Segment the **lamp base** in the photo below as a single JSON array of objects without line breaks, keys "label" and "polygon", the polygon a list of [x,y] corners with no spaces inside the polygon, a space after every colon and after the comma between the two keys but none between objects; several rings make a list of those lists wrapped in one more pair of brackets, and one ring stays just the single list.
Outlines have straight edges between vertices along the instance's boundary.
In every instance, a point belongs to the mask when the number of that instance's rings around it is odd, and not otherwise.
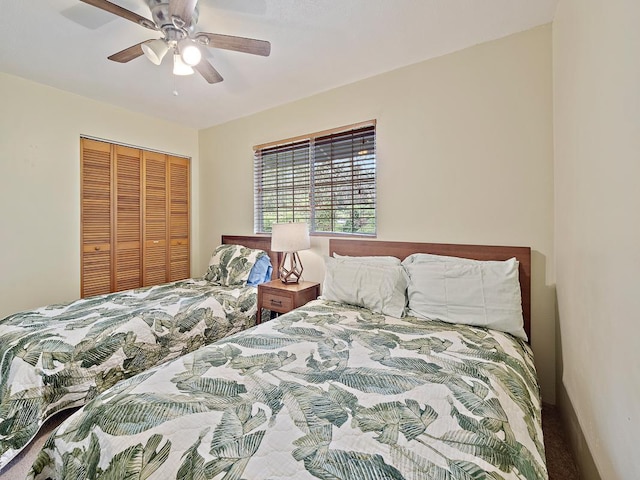
[{"label": "lamp base", "polygon": [[[282,258],[279,269],[279,277],[282,282],[286,284],[290,284],[299,283],[303,269],[302,263],[297,252],[285,252]],[[287,258],[289,259],[289,267],[286,266]]]}]

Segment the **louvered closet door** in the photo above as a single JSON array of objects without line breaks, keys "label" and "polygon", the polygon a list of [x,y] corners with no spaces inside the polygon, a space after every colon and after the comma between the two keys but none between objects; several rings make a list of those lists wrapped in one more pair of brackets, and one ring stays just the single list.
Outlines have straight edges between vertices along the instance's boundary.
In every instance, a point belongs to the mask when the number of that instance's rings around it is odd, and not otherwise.
[{"label": "louvered closet door", "polygon": [[167,202],[168,198],[166,185],[167,173],[167,163],[165,154],[143,151],[143,190],[144,194],[143,203],[144,208],[143,229],[144,238],[143,255],[143,285],[153,285],[167,282]]},{"label": "louvered closet door", "polygon": [[169,281],[173,281],[188,278],[190,274],[189,216],[189,201],[190,165],[188,159],[169,156],[169,226],[170,240],[169,263]]},{"label": "louvered closet door", "polygon": [[137,288],[142,285],[142,264],[141,259],[142,251],[141,246],[142,226],[141,183],[142,150],[116,145],[115,150],[114,175],[114,189],[116,197],[115,208],[115,265],[114,269],[115,291]]},{"label": "louvered closet door", "polygon": [[84,297],[111,292],[112,283],[111,268],[112,264],[111,253],[112,211],[111,182],[111,144],[81,138],[81,233],[82,255],[81,284],[81,296]]}]

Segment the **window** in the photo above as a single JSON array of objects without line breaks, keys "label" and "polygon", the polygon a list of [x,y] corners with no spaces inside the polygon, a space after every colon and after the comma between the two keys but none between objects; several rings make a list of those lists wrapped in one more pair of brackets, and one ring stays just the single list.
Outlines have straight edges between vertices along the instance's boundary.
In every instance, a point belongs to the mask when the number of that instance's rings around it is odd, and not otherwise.
[{"label": "window", "polygon": [[296,222],[308,222],[312,233],[372,235],[376,234],[376,181],[375,122],[360,124],[297,138],[255,147],[254,172],[255,233],[269,233],[273,223]]}]

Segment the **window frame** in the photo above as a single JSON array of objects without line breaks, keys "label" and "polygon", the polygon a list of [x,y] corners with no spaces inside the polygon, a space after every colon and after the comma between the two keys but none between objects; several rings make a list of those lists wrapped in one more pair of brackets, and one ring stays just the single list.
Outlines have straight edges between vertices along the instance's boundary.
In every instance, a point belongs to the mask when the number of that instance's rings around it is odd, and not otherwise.
[{"label": "window frame", "polygon": [[[265,191],[276,197],[276,219],[270,224],[289,221],[306,221],[309,225],[311,235],[376,238],[378,225],[377,206],[377,159],[376,144],[377,130],[376,119],[254,146],[254,234],[270,234],[270,227],[265,225],[265,212],[274,211],[265,209]],[[291,192],[285,200],[289,200],[289,205],[284,207],[284,219],[280,219],[278,210],[282,208],[277,195],[290,187],[295,189],[295,183],[301,179],[294,173],[300,166],[301,156],[308,162],[308,179],[299,183],[308,187],[308,202],[304,205],[296,205],[295,194]],[[369,211],[369,215],[364,216],[365,227],[368,218],[370,232],[335,231],[335,221],[355,222],[355,211]],[[351,202],[347,202],[347,209],[351,209],[352,215],[345,220],[336,215],[341,209],[333,204],[335,193],[333,186],[338,186],[342,193],[351,197]],[[329,208],[322,209],[318,208],[317,197],[322,197],[321,187],[330,188],[331,194],[324,192],[324,200],[329,202]],[[323,231],[317,213],[323,211],[330,214],[323,220],[332,224]],[[353,153],[358,135],[366,146],[363,153]],[[346,166],[342,181],[335,181],[335,169]],[[323,163],[325,183],[321,185],[315,177]],[[272,161],[276,174],[264,166],[267,161]],[[276,173],[280,167],[287,169],[289,175]],[[323,147],[329,147],[330,153],[321,153]],[[351,174],[351,180],[343,180]],[[333,154],[335,145],[338,153]],[[307,196],[307,192],[303,192],[302,196]]]}]

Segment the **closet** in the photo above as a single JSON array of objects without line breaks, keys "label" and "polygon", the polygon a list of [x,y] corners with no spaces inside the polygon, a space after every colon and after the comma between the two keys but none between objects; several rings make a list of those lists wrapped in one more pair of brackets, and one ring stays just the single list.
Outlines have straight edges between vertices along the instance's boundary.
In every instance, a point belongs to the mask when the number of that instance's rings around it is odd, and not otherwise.
[{"label": "closet", "polygon": [[90,139],[81,138],[81,297],[89,296],[179,280],[190,276],[189,207],[189,190],[190,168],[189,159]]}]

